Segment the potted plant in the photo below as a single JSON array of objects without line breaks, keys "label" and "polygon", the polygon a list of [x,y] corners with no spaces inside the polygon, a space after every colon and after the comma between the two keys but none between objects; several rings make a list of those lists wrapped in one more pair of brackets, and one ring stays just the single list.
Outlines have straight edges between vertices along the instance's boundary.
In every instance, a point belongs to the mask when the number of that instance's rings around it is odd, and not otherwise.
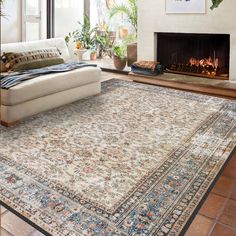
[{"label": "potted plant", "polygon": [[112,58],[112,50],[116,36],[116,32],[109,31],[107,26],[101,30],[97,30],[96,37],[96,41],[99,54],[99,58],[103,58],[105,56],[110,56],[108,57]]},{"label": "potted plant", "polygon": [[97,58],[97,50],[95,49],[94,48],[91,52],[90,56],[90,60],[96,60]]},{"label": "potted plant", "polygon": [[86,60],[90,60],[90,55],[93,50],[94,52],[94,50],[96,46],[96,33],[97,29],[96,27],[92,28],[88,16],[84,15],[84,21],[83,23],[79,22],[79,27],[78,29],[74,31],[69,33],[65,38],[66,43],[68,44],[71,38],[73,38],[73,42],[77,43],[76,44],[76,51],[83,51],[83,58],[86,54]]},{"label": "potted plant", "polygon": [[[128,37],[129,43],[127,43],[127,62],[130,67],[133,62],[137,61],[137,18],[138,20],[137,13],[137,0],[127,0],[127,3],[123,3],[119,5],[115,4],[113,5],[109,11],[109,17],[111,18],[115,16],[116,15],[126,16],[128,21],[133,27],[135,32],[132,34],[128,34],[128,32],[127,28],[123,26],[119,30],[121,39],[126,40]],[[132,37],[132,41],[130,40]]]},{"label": "potted plant", "polygon": [[126,54],[127,54],[126,46],[123,44],[115,46],[113,48],[113,59],[114,65],[117,70],[123,70],[125,68],[127,60]]}]

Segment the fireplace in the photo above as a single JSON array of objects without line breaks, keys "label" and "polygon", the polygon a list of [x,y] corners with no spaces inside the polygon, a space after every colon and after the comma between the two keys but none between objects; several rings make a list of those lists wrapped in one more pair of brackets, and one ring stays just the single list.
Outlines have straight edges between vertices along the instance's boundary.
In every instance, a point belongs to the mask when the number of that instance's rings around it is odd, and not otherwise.
[{"label": "fireplace", "polygon": [[229,66],[230,44],[230,34],[203,34],[171,33],[156,33],[157,51],[157,60],[165,66],[166,72],[197,76],[215,79],[229,79]]}]

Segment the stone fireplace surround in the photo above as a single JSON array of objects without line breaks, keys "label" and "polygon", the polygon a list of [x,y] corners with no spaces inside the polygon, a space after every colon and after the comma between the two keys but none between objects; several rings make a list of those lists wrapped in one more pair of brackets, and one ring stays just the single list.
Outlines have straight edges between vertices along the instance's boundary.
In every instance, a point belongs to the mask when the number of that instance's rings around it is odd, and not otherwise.
[{"label": "stone fireplace surround", "polygon": [[229,79],[231,82],[236,81],[236,22],[235,18],[236,6],[236,1],[224,0],[218,9],[210,10],[211,0],[206,0],[206,14],[165,14],[165,0],[138,0],[138,8],[139,12],[138,23],[138,56],[139,60],[154,60],[157,58],[156,51],[157,53],[155,38],[155,32],[162,32],[185,33],[191,33],[230,34],[230,58]]}]

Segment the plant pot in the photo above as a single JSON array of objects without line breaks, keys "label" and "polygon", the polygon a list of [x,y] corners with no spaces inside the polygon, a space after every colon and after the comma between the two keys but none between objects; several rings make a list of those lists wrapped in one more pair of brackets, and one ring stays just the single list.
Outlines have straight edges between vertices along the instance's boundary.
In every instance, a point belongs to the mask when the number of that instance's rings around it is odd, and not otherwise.
[{"label": "plant pot", "polygon": [[109,37],[113,45],[114,41],[115,43],[116,37],[116,31],[109,31]]},{"label": "plant pot", "polygon": [[113,56],[113,59],[114,65],[116,69],[121,71],[125,68],[127,60],[127,58],[122,59],[116,56]]},{"label": "plant pot", "polygon": [[85,53],[88,51],[85,49],[74,49],[74,55],[77,57],[77,61],[82,61],[83,59],[84,52]]},{"label": "plant pot", "polygon": [[130,43],[132,44],[128,44],[127,47],[127,62],[128,66],[130,66],[135,62],[137,61],[137,43]]},{"label": "plant pot", "polygon": [[126,39],[129,33],[128,28],[124,27],[121,27],[119,30],[119,35],[120,39]]},{"label": "plant pot", "polygon": [[92,52],[90,55],[90,60],[96,60],[97,58],[97,53],[96,52]]},{"label": "plant pot", "polygon": [[106,0],[106,5],[108,9],[111,9],[114,5],[115,4],[114,0]]}]

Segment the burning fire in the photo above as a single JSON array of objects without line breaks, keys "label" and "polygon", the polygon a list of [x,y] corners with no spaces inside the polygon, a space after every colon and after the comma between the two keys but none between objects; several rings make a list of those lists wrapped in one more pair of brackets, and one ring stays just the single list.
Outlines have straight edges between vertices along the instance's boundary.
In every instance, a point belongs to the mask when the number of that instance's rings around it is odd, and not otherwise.
[{"label": "burning fire", "polygon": [[208,59],[206,58],[200,60],[192,57],[192,58],[189,59],[189,64],[192,66],[200,66],[204,67],[208,66],[212,66],[213,68],[217,68],[219,65],[219,60],[217,57],[214,61],[210,56]]},{"label": "burning fire", "polygon": [[[203,76],[201,77],[206,77],[210,78],[217,77],[217,78],[221,77],[228,78],[228,72],[224,66],[224,64],[222,58],[218,56],[217,58],[215,50],[210,56],[206,57],[199,58],[194,56],[192,56],[184,62],[176,62],[178,60],[176,60],[177,58],[173,56],[171,61],[175,61],[174,63],[170,64],[170,66],[168,66],[167,70],[174,72],[175,71],[179,73],[196,74]],[[184,61],[184,59],[181,60]]]},{"label": "burning fire", "polygon": [[214,58],[214,59],[209,56],[209,58],[199,59],[192,57],[189,59],[189,63],[191,67],[201,67],[202,69],[201,73],[204,74],[215,76],[219,67],[219,60],[218,58]]}]

